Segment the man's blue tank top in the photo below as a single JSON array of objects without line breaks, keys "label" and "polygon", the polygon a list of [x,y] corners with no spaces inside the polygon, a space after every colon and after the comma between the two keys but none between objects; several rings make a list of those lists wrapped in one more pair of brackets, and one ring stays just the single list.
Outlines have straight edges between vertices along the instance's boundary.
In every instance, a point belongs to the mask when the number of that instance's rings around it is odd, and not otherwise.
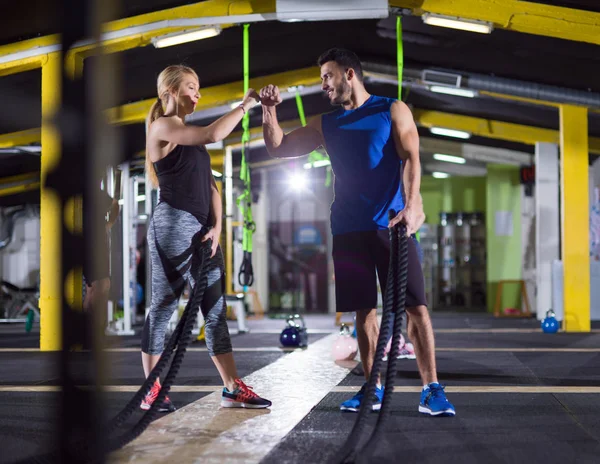
[{"label": "man's blue tank top", "polygon": [[334,199],[331,209],[331,226],[333,235],[372,230],[386,229],[389,221],[388,210],[392,208],[400,212],[404,207],[401,172],[402,162],[397,153],[392,133],[391,108],[394,99],[371,95],[362,106],[353,110],[338,110],[322,115],[322,130],[327,150],[335,177],[334,190]]}]

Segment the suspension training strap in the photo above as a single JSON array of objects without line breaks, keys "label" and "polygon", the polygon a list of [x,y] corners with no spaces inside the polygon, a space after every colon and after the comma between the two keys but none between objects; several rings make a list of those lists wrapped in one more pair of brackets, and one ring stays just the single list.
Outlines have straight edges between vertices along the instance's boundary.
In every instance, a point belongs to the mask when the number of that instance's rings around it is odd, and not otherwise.
[{"label": "suspension training strap", "polygon": [[[402,26],[401,15],[397,16],[396,27],[397,51],[397,69],[398,91],[398,99],[402,101],[403,66],[404,62],[403,55],[403,47],[402,30]],[[420,240],[420,236],[419,231],[416,231],[415,236],[418,242]]]},{"label": "suspension training strap", "polygon": [[401,16],[397,16],[396,26],[397,52],[397,67],[398,89],[398,99],[402,101],[402,93],[403,71],[403,48],[402,31],[402,27]]},{"label": "suspension training strap", "polygon": [[[303,104],[300,92],[298,88],[296,88],[295,97],[300,120],[303,127],[306,126],[306,120],[304,111]],[[314,162],[321,161],[329,161],[329,157],[315,150],[310,153],[308,157],[308,163],[312,166]],[[329,167],[327,171],[325,184],[328,188],[331,184],[331,170]]]},{"label": "suspension training strap", "polygon": [[[251,259],[252,247],[252,237],[255,230],[255,225],[252,214],[252,202],[250,170],[246,157],[246,153],[249,148],[250,135],[249,128],[249,112],[246,112],[242,120],[242,127],[243,131],[242,140],[242,154],[240,178],[244,184],[244,191],[236,200],[238,206],[242,212],[243,218],[243,230],[242,247],[244,255],[238,276],[239,284],[244,287],[253,285],[253,272]],[[244,96],[249,88],[249,24],[244,24],[243,29],[243,70]]]}]

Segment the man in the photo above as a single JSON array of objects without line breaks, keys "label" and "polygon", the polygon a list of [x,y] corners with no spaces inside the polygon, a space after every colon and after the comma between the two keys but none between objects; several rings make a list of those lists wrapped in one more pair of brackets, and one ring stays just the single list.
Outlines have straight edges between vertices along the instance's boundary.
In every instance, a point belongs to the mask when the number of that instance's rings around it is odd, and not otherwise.
[{"label": "man", "polygon": [[[331,224],[333,236],[333,255],[336,283],[336,311],[356,311],[356,326],[358,342],[366,380],[370,376],[375,353],[379,329],[376,312],[377,291],[376,272],[381,288],[385,290],[390,249],[388,228],[400,222],[405,224],[409,235],[414,234],[424,221],[420,188],[420,166],[418,133],[409,108],[402,101],[370,95],[364,87],[361,62],[352,51],[335,48],[325,52],[318,60],[321,71],[322,89],[337,110],[314,118],[305,126],[285,135],[277,122],[276,107],[282,100],[278,88],[271,84],[260,91],[263,110],[263,130],[266,146],[271,156],[278,158],[290,158],[305,155],[321,146],[327,150],[335,177],[334,191],[335,198],[331,208]],[[408,318],[408,335],[414,343],[418,366],[424,384],[418,411],[433,416],[456,414],[454,408],[447,400],[442,386],[437,382],[434,337],[424,295],[424,280],[414,240],[409,240],[409,263],[406,302]],[[341,410],[357,412],[365,392],[365,384],[359,393],[341,405]],[[384,390],[378,380],[373,410],[380,410]],[[400,212],[389,222],[388,212],[391,208]]]}]

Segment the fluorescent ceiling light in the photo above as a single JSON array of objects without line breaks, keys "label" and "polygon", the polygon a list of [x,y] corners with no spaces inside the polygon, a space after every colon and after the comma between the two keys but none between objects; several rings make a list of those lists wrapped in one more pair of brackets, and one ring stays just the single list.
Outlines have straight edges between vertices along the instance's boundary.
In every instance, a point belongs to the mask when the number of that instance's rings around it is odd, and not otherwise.
[{"label": "fluorescent ceiling light", "polygon": [[156,48],[162,48],[181,44],[198,40],[214,37],[221,33],[221,28],[217,26],[214,26],[191,31],[180,32],[157,37],[151,41]]},{"label": "fluorescent ceiling light", "polygon": [[432,134],[437,135],[457,138],[464,139],[469,139],[472,135],[468,132],[458,130],[436,127],[432,127],[429,129]]},{"label": "fluorescent ceiling light", "polygon": [[433,172],[432,175],[435,178],[448,178],[449,176],[449,174],[444,172]]},{"label": "fluorescent ceiling light", "polygon": [[434,86],[430,86],[429,90],[433,92],[464,97],[473,98],[478,94],[474,91],[469,89],[460,88],[456,87],[444,86],[432,85]]},{"label": "fluorescent ceiling light", "polygon": [[330,160],[326,159],[324,160],[320,160],[310,163],[305,163],[303,167],[306,169],[316,168],[323,167],[331,165],[331,164]]},{"label": "fluorescent ceiling light", "polygon": [[429,13],[426,13],[422,15],[423,22],[429,25],[444,27],[480,33],[491,33],[493,29],[493,23],[481,21],[441,15]]},{"label": "fluorescent ceiling light", "polygon": [[458,164],[465,164],[466,162],[465,158],[462,158],[462,157],[436,153],[436,154],[433,155],[434,160],[443,161]]},{"label": "fluorescent ceiling light", "polygon": [[212,172],[213,176],[218,177],[222,177],[222,173],[219,172],[215,170],[212,170]]}]

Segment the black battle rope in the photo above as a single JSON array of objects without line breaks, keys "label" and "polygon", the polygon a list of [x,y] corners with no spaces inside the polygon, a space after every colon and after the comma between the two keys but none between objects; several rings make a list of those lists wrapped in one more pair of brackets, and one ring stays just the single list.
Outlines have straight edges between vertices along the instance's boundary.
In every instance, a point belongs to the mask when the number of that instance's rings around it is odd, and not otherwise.
[{"label": "black battle rope", "polygon": [[[389,229],[390,241],[390,258],[381,325],[373,364],[355,424],[334,462],[339,463],[354,463],[358,458],[359,453],[374,443],[377,438],[376,434],[381,430],[390,413],[390,407],[396,372],[396,359],[398,355],[403,313],[405,312],[405,296],[407,283],[408,265],[408,238],[406,234],[406,228],[402,223]],[[366,421],[367,415],[371,412],[377,379],[381,369],[382,360],[389,337],[389,328],[392,316],[395,316],[394,322],[391,351],[388,355],[388,367],[386,375],[384,398],[375,429],[364,447],[359,445],[366,440],[361,440]],[[390,219],[396,216],[396,212],[390,209],[389,214]]]},{"label": "black battle rope", "polygon": [[393,305],[391,308],[395,315],[390,353],[388,353],[388,364],[386,374],[384,394],[380,412],[373,432],[369,440],[359,452],[361,458],[366,459],[374,450],[376,443],[381,437],[381,433],[384,429],[390,415],[393,392],[397,369],[397,360],[400,350],[400,339],[402,331],[403,316],[405,312],[406,292],[408,273],[408,241],[410,238],[406,236],[406,229],[404,225],[395,229],[393,233],[394,240],[398,246],[398,252],[394,260],[396,267],[392,286],[393,288]]},{"label": "black battle rope", "polygon": [[142,434],[155,417],[159,414],[158,408],[164,400],[174,382],[183,360],[186,351],[191,339],[192,330],[197,318],[198,311],[207,287],[208,266],[204,266],[210,256],[211,248],[211,241],[208,241],[200,247],[200,263],[196,282],[190,298],[175,331],[170,338],[169,342],[158,363],[152,371],[138,392],[127,405],[122,412],[123,419],[119,421],[114,420],[109,432],[111,432],[130,415],[137,408],[160,374],[171,356],[175,343],[177,348],[169,370],[157,397],[148,411],[133,428],[122,436],[110,441],[107,451],[111,452],[124,446]]},{"label": "black battle rope", "polygon": [[[158,362],[138,391],[123,409],[110,422],[105,430],[107,436],[112,433],[126,421],[138,407],[166,366],[176,346],[177,350],[158,396],[153,403],[151,407],[131,429],[120,437],[111,440],[104,452],[109,453],[124,446],[142,434],[158,414],[158,408],[163,402],[175,380],[191,338],[191,332],[196,321],[199,308],[207,286],[208,267],[204,264],[209,258],[211,250],[211,240],[204,243],[197,243],[193,240],[194,244],[200,245],[200,259],[198,273],[194,289],[185,309]],[[60,456],[59,451],[53,451],[44,455],[32,457],[22,461],[21,464],[53,464],[59,462]],[[99,462],[100,460],[92,459],[84,462]],[[85,449],[86,445],[80,442],[79,447]]]}]

